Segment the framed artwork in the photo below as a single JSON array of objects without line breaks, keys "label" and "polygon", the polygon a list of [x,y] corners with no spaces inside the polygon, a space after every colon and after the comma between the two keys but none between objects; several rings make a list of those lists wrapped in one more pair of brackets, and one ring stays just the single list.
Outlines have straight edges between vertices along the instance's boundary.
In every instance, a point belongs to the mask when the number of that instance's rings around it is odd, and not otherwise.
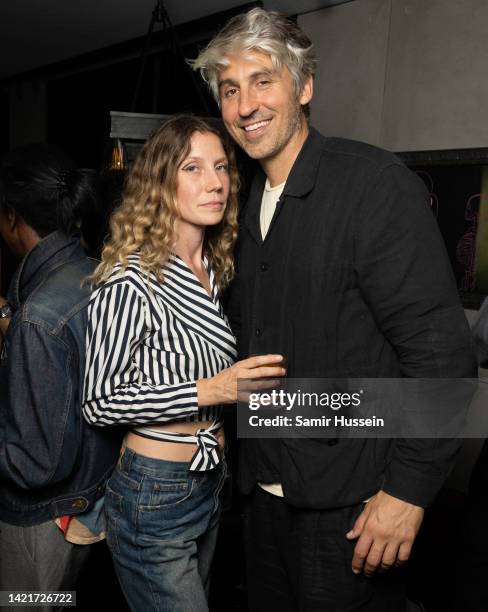
[{"label": "framed artwork", "polygon": [[423,180],[429,192],[432,209],[445,242],[463,304],[467,308],[478,309],[488,292],[488,148],[432,151],[406,152],[396,153],[403,162]]}]

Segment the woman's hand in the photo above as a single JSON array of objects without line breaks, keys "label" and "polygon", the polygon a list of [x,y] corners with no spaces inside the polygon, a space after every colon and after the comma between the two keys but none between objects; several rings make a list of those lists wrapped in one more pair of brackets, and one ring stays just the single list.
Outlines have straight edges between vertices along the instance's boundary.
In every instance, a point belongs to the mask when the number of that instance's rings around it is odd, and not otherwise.
[{"label": "woman's hand", "polygon": [[261,379],[278,379],[286,375],[286,370],[284,367],[284,358],[280,355],[272,354],[274,355],[261,355],[248,358],[237,362],[211,378],[201,379],[197,380],[198,405],[205,406],[219,404],[235,403],[237,401],[238,385],[238,379],[258,381]]}]

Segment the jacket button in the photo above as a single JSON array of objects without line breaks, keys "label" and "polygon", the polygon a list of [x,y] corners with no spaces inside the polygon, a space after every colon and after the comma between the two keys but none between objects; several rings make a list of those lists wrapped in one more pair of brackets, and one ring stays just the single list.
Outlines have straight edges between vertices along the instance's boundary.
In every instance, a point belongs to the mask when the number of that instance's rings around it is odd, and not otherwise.
[{"label": "jacket button", "polygon": [[262,330],[259,328],[258,327],[255,331],[255,335],[258,336],[260,336],[262,334]]},{"label": "jacket button", "polygon": [[337,445],[339,441],[336,439],[330,439],[327,441],[327,445],[329,446],[333,446]]},{"label": "jacket button", "polygon": [[86,500],[82,499],[77,499],[72,503],[72,507],[78,510],[83,510],[85,509],[87,504]]},{"label": "jacket button", "polygon": [[264,272],[268,270],[268,264],[263,262],[260,267],[261,271]]}]

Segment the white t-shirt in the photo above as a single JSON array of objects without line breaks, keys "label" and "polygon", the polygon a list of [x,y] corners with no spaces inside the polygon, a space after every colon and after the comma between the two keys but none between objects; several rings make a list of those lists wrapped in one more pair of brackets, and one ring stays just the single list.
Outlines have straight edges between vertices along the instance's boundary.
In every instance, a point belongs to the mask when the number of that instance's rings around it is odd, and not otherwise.
[{"label": "white t-shirt", "polygon": [[272,219],[276,208],[277,203],[283,191],[286,182],[284,182],[274,187],[270,187],[269,179],[266,179],[266,183],[263,192],[260,211],[260,224],[262,239],[264,240],[268,231]]},{"label": "white t-shirt", "polygon": [[[277,203],[283,191],[286,182],[284,182],[274,187],[270,187],[269,179],[266,179],[265,189],[264,187],[261,203],[260,216],[260,225],[262,238],[265,239],[267,233],[276,208]],[[281,484],[279,483],[268,484],[258,483],[263,489],[272,494],[282,497],[284,496]]]}]

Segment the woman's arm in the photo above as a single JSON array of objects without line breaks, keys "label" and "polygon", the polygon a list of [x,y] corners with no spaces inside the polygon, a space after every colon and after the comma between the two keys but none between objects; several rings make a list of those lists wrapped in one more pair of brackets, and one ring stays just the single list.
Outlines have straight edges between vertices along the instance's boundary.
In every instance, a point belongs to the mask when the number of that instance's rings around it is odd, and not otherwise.
[{"label": "woman's arm", "polygon": [[[274,387],[277,379],[286,375],[283,356],[271,354],[252,357],[239,361],[210,378],[197,380],[198,402],[200,406],[235,403],[238,398],[238,380],[246,381],[245,385],[251,390],[265,389]],[[245,396],[245,389],[240,389]]]},{"label": "woman's arm", "polygon": [[83,406],[84,417],[92,424],[98,425],[162,423],[197,413],[200,406],[237,402],[237,378],[250,379],[284,376],[285,370],[281,365],[282,357],[278,355],[267,355],[249,358],[239,362],[210,378],[167,385],[156,385],[141,381],[141,376],[133,357],[146,332],[145,311],[147,304],[141,292],[128,282],[121,282],[99,290],[90,304],[86,348],[86,363]]},{"label": "woman's arm", "polygon": [[197,390],[195,381],[165,385],[156,385],[142,381],[142,375],[133,358],[146,332],[146,312],[147,304],[141,292],[128,282],[121,282],[102,288],[96,293],[89,306],[86,348],[86,363],[83,399],[83,413],[89,423],[101,426],[119,424],[141,424],[168,421],[194,414],[198,412]]}]

